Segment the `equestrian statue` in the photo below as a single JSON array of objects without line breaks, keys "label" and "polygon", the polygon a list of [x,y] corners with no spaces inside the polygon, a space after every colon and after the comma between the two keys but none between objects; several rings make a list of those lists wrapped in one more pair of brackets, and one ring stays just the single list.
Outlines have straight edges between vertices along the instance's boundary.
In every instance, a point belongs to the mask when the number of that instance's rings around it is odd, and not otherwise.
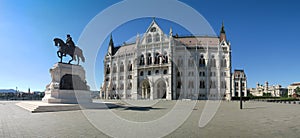
[{"label": "equestrian statue", "polygon": [[60,63],[62,63],[62,58],[68,55],[71,57],[71,60],[69,60],[68,64],[72,64],[70,63],[74,60],[75,62],[77,59],[77,64],[78,66],[81,58],[82,62],[85,62],[85,58],[81,49],[77,46],[75,46],[75,44],[72,39],[72,37],[68,34],[67,33],[67,37],[66,44],[63,40],[59,38],[54,38],[55,47],[56,46],[60,47],[59,48],[58,52],[57,50],[57,55],[60,59]]}]

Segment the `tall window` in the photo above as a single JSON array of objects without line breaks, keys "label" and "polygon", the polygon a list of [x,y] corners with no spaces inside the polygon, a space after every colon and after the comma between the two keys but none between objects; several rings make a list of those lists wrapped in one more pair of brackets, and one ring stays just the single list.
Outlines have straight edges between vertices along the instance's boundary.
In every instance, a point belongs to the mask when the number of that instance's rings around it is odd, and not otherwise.
[{"label": "tall window", "polygon": [[205,77],[205,72],[204,71],[200,71],[199,74],[200,77]]},{"label": "tall window", "polygon": [[188,86],[188,88],[192,88],[193,90],[194,86],[194,82],[190,80]]},{"label": "tall window", "polygon": [[160,40],[160,36],[157,32],[155,35],[155,40],[154,38],[155,42],[161,41]]},{"label": "tall window", "polygon": [[125,84],[121,83],[119,89],[122,90],[124,89],[124,85]]},{"label": "tall window", "polygon": [[211,67],[216,67],[216,61],[214,56],[213,54],[210,61],[211,61],[210,65],[211,63]]},{"label": "tall window", "polygon": [[194,63],[194,60],[192,56],[191,56],[188,61],[188,65],[189,67],[193,67]]},{"label": "tall window", "polygon": [[110,74],[110,67],[111,66],[107,65],[106,70],[106,74]]},{"label": "tall window", "polygon": [[201,55],[199,61],[199,67],[205,67],[205,60],[203,55]]},{"label": "tall window", "polygon": [[130,60],[128,66],[128,71],[132,71],[132,64]]},{"label": "tall window", "polygon": [[152,38],[151,34],[148,34],[147,37],[147,43],[151,43],[152,42]]},{"label": "tall window", "polygon": [[132,88],[132,84],[133,83],[129,82],[127,88],[129,90],[133,89]]},{"label": "tall window", "polygon": [[117,72],[117,68],[115,63],[113,66],[113,73],[116,73]]},{"label": "tall window", "polygon": [[144,55],[141,55],[140,58],[140,65],[144,65],[145,64],[144,60],[145,61],[144,59]]},{"label": "tall window", "polygon": [[143,76],[144,74],[144,72],[142,70],[140,73],[140,76]]},{"label": "tall window", "polygon": [[224,55],[221,62],[221,67],[227,67],[227,61]]},{"label": "tall window", "polygon": [[221,87],[222,89],[226,89],[226,81],[221,81]]},{"label": "tall window", "polygon": [[205,81],[203,80],[200,81],[200,86],[199,87],[200,89],[204,89],[205,87]]},{"label": "tall window", "polygon": [[147,60],[147,65],[148,65],[152,64],[152,60],[151,53],[149,53],[147,54],[147,58],[148,62]]},{"label": "tall window", "polygon": [[179,90],[182,86],[182,85],[181,81],[178,81],[177,84],[177,88],[179,88]]},{"label": "tall window", "polygon": [[166,51],[163,56],[163,63],[168,63],[168,56]]},{"label": "tall window", "polygon": [[216,84],[214,80],[211,80],[210,83],[210,88],[216,88]]},{"label": "tall window", "polygon": [[159,59],[160,55],[161,54],[157,53],[155,55],[155,60],[154,64],[159,64],[160,62],[160,57]]},{"label": "tall window", "polygon": [[124,65],[122,61],[120,67],[120,72],[124,72]]}]

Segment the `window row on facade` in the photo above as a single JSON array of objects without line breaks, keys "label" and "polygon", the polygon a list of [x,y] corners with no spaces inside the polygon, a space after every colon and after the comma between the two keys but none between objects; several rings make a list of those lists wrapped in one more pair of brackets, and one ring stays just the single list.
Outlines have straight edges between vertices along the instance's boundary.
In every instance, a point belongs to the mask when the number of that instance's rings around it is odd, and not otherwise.
[{"label": "window row on facade", "polygon": [[[123,63],[122,61],[119,67],[119,71],[118,69],[119,72],[124,72],[125,70],[125,65]],[[129,62],[127,66],[127,71],[131,71],[129,72],[133,71],[133,67],[131,62]],[[111,73],[111,69],[110,65],[106,65],[106,74],[110,74]],[[112,68],[112,73],[117,73],[117,66],[115,63]]]},{"label": "window row on facade", "polygon": [[[198,88],[202,89],[209,88],[213,89],[217,88],[217,84],[215,80],[211,80],[210,79],[209,84],[208,83],[207,85],[205,80],[200,80],[198,84],[199,84]],[[195,85],[195,81],[194,80],[190,80],[189,82],[188,80],[187,88],[193,89],[197,87],[193,86]],[[227,89],[227,85],[225,80],[223,82],[222,80],[220,86],[221,88],[222,89]],[[177,88],[179,89],[183,88],[183,85],[181,81],[177,81]],[[209,87],[206,86],[208,85]]]},{"label": "window row on facade", "polygon": [[[203,55],[201,55],[199,60],[196,62],[196,59],[191,56],[188,60],[187,66],[188,65],[190,67],[198,66],[197,65],[198,62],[198,64],[199,67],[208,67],[206,66],[212,67],[216,67],[216,63],[217,63],[215,58],[213,54],[209,60],[208,59],[208,64],[207,62]],[[184,59],[181,57],[180,56],[177,60],[177,66],[180,67],[187,65],[184,63]],[[220,61],[220,66],[223,67],[228,67],[227,65],[227,61],[224,55],[223,57]]]},{"label": "window row on facade", "polygon": [[[206,77],[206,72],[204,71],[199,71],[199,77]],[[216,75],[217,77],[216,72],[212,71],[210,72],[209,72],[208,76],[212,77],[216,77]],[[198,74],[194,74],[194,71],[188,71],[187,77],[188,76],[192,76],[192,77]],[[182,72],[178,71],[177,73],[177,77],[181,77],[183,75]],[[226,77],[227,75],[227,73],[225,72],[221,72],[221,74],[219,74],[223,77]]]},{"label": "window row on facade", "polygon": [[142,76],[144,76],[146,72],[148,76],[151,75],[155,75],[164,74],[168,74],[168,70],[166,69],[164,69],[162,73],[160,70],[156,70],[153,72],[152,70],[148,70],[140,71],[139,75]]},{"label": "window row on facade", "polygon": [[147,53],[146,57],[143,53],[140,57],[140,60],[139,65],[144,65],[159,64],[164,64],[168,63],[168,56],[166,52],[163,55],[157,52],[154,55],[154,59],[151,54],[152,53]]},{"label": "window row on facade", "polygon": [[133,83],[129,82],[126,87],[126,89],[124,83],[120,83],[117,87],[117,84],[113,84],[111,89],[114,91],[117,90],[125,90],[123,89],[131,90],[132,88],[132,84]]}]

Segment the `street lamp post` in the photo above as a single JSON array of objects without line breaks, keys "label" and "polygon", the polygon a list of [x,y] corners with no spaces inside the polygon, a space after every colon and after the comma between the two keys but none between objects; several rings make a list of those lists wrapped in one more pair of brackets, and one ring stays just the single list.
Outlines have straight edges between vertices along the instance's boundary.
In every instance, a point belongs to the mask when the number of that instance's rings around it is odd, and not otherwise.
[{"label": "street lamp post", "polygon": [[239,78],[240,84],[240,109],[244,108],[242,106],[242,80],[243,79]]}]

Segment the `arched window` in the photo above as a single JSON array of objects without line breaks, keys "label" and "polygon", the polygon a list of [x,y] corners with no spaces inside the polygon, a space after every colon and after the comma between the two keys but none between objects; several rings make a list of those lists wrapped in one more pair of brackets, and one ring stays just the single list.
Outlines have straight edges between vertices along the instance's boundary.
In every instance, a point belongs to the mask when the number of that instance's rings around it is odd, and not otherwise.
[{"label": "arched window", "polygon": [[122,90],[124,89],[124,85],[125,84],[121,83],[119,89]]},{"label": "arched window", "polygon": [[142,70],[140,73],[140,76],[143,76],[144,74]]},{"label": "arched window", "polygon": [[205,81],[203,80],[200,81],[200,86],[199,87],[200,89],[204,89],[205,87]]},{"label": "arched window", "polygon": [[129,82],[127,88],[129,90],[133,89],[132,88],[132,84],[133,83]]},{"label": "arched window", "polygon": [[199,61],[199,67],[205,67],[205,60],[203,55],[201,55]]},{"label": "arched window", "polygon": [[214,55],[212,55],[211,58],[211,64],[210,62],[211,66],[212,67],[216,67],[216,61]]},{"label": "arched window", "polygon": [[167,52],[164,52],[163,61],[163,63],[168,63],[168,56]]},{"label": "arched window", "polygon": [[161,54],[157,53],[155,55],[155,60],[154,64],[159,64],[160,62],[160,57],[159,59],[160,55]]},{"label": "arched window", "polygon": [[188,86],[188,88],[192,88],[193,90],[194,86],[194,82],[191,80],[190,79]]},{"label": "arched window", "polygon": [[132,65],[131,61],[129,61],[128,66],[128,71],[132,71]]},{"label": "arched window", "polygon": [[117,72],[117,68],[115,63],[114,62],[113,69],[113,73],[116,73]]},{"label": "arched window", "polygon": [[140,58],[140,65],[144,65],[145,64],[144,60],[145,61],[144,59],[144,55],[141,55]]},{"label": "arched window", "polygon": [[227,61],[224,55],[221,62],[221,67],[227,67]]},{"label": "arched window", "polygon": [[216,84],[214,80],[211,80],[210,83],[210,88],[216,88]]},{"label": "arched window", "polygon": [[226,89],[226,81],[221,81],[221,87],[222,89]]},{"label": "arched window", "polygon": [[160,41],[160,36],[157,32],[155,35],[154,41],[156,42]]},{"label": "arched window", "polygon": [[204,71],[200,71],[199,74],[200,77],[205,77],[205,72]]},{"label": "arched window", "polygon": [[108,64],[106,67],[106,74],[110,74],[110,66]]},{"label": "arched window", "polygon": [[152,42],[152,38],[151,34],[148,34],[147,37],[147,43],[151,43]]},{"label": "arched window", "polygon": [[120,67],[120,72],[124,72],[124,65],[122,61]]},{"label": "arched window", "polygon": [[194,60],[192,56],[191,56],[188,61],[188,65],[189,67],[193,67],[194,63]]},{"label": "arched window", "polygon": [[149,53],[147,54],[147,58],[148,62],[147,60],[147,65],[151,65],[152,64],[152,60],[151,53]]}]

